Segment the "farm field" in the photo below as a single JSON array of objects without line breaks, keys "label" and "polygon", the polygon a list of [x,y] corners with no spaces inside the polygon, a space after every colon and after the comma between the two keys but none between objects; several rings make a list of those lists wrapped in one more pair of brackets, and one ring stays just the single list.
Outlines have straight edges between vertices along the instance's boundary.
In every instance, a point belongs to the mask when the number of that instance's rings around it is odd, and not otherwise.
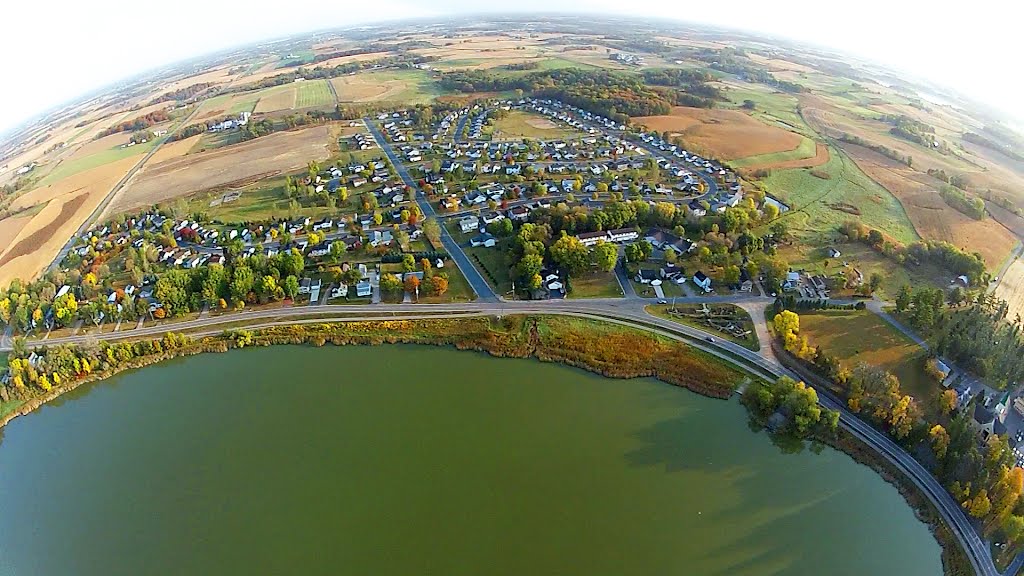
[{"label": "farm field", "polygon": [[976,220],[948,206],[938,191],[942,183],[868,149],[853,145],[843,145],[859,168],[892,193],[900,201],[912,223],[922,238],[949,242],[969,252],[981,253],[989,270],[997,270],[1017,241],[1015,236],[995,220],[988,217],[982,220]]},{"label": "farm field", "polygon": [[331,156],[330,148],[335,139],[329,126],[316,126],[294,131],[280,132],[238,144],[169,160],[156,164],[146,165],[133,181],[109,204],[104,217],[171,200],[197,192],[258,179],[305,166],[310,160],[323,160]]},{"label": "farm field", "polygon": [[[746,168],[750,169],[763,168],[794,167],[816,167],[828,161],[827,147],[801,135],[799,145],[791,150],[750,156],[733,160],[730,164],[736,168]],[[819,153],[824,150],[824,154]]]},{"label": "farm field", "polygon": [[388,70],[385,71],[366,72],[334,78],[330,81],[334,87],[340,103],[352,103],[385,102],[399,104],[427,104],[443,93],[426,72],[418,70]]},{"label": "farm field", "polygon": [[[228,202],[217,202],[224,197],[224,192],[219,190],[192,195],[187,200],[186,207],[188,212],[205,212],[211,220],[229,224],[289,217],[289,199],[284,196],[285,178],[282,174],[262,179],[256,182],[231,189],[241,193],[238,199]],[[325,206],[308,206],[301,209],[301,214],[317,219],[336,213],[339,208],[332,211]],[[349,198],[354,210],[355,195]]]},{"label": "farm field", "polygon": [[22,215],[18,215],[0,219],[0,258],[12,246],[15,239],[24,227],[28,224],[33,215]]},{"label": "farm field", "polygon": [[876,228],[905,244],[918,240],[919,236],[899,201],[887,190],[869,178],[846,156],[832,148],[828,162],[814,169],[775,170],[762,181],[767,191],[789,205],[791,209],[782,216],[792,231],[806,241],[820,246],[827,242],[839,225],[848,220],[858,220],[870,227]]},{"label": "farm field", "polygon": [[490,132],[492,139],[497,140],[530,138],[537,139],[553,139],[568,138],[580,134],[574,130],[560,125],[539,115],[516,110],[507,113],[505,117],[495,120]]},{"label": "farm field", "polygon": [[[726,160],[733,160],[754,156],[786,152],[797,150],[804,139],[799,134],[765,124],[742,112],[734,110],[706,109],[683,107],[674,107],[670,115],[639,117],[632,119],[635,123],[660,132],[665,132],[682,137],[688,148]],[[813,156],[813,146],[806,155]]]},{"label": "farm field", "polygon": [[1011,321],[1017,318],[1018,314],[1021,318],[1024,318],[1024,259],[1018,258],[1006,269],[996,289],[995,293],[997,297],[1006,301],[1009,306],[1009,311],[1006,317]]},{"label": "farm field", "polygon": [[44,177],[39,181],[39,185],[48,185],[85,171],[120,161],[129,158],[134,158],[136,161],[155,147],[159,140],[150,140],[149,142],[126,148],[117,145],[85,156],[75,157],[64,160],[57,165]]},{"label": "farm field", "polygon": [[841,361],[843,365],[851,369],[861,363],[885,369],[895,375],[899,379],[902,391],[915,399],[930,418],[936,418],[939,412],[938,398],[941,387],[929,379],[924,370],[927,352],[880,317],[868,311],[800,311],[800,334],[807,336],[810,345],[818,346]]},{"label": "farm field", "polygon": [[327,80],[311,80],[262,90],[258,92],[259,98],[254,109],[254,113],[270,113],[291,110],[334,106],[335,102]]},{"label": "farm field", "polygon": [[[127,158],[87,170],[64,179],[57,183],[39,188],[26,194],[32,202],[25,207],[45,205],[25,224],[0,257],[0,285],[7,285],[13,278],[34,279],[53,259],[66,242],[116,184],[137,162],[137,158]],[[22,201],[24,197],[19,197],[17,201]]]}]

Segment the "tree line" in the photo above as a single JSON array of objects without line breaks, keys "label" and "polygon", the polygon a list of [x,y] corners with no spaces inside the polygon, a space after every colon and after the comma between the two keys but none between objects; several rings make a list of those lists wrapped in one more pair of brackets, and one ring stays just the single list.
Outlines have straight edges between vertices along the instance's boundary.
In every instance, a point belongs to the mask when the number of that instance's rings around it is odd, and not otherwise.
[{"label": "tree line", "polygon": [[122,132],[137,131],[145,129],[156,124],[171,120],[171,116],[166,110],[158,110],[142,116],[126,121],[120,123],[103,130],[96,136],[99,138]]}]

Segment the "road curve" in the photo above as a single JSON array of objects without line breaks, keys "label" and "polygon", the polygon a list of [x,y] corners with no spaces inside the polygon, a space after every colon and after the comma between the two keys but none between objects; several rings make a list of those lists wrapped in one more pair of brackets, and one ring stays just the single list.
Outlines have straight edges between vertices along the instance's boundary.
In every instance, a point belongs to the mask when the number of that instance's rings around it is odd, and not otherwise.
[{"label": "road curve", "polygon": [[[114,340],[159,335],[169,331],[189,331],[196,335],[209,335],[224,331],[218,325],[245,323],[247,329],[291,324],[400,318],[408,319],[520,314],[547,314],[581,316],[641,328],[682,341],[730,362],[759,377],[796,376],[779,364],[739,345],[717,338],[710,340],[707,332],[650,315],[644,309],[645,301],[622,299],[596,299],[577,301],[505,302],[480,302],[459,304],[425,305],[404,304],[303,306],[290,309],[260,310],[151,326],[123,332],[55,338],[35,344],[72,344],[98,339]],[[928,497],[962,545],[976,573],[983,576],[999,576],[986,546],[973,528],[961,508],[925,468],[885,435],[860,420],[842,404],[820,390],[819,401],[824,407],[839,411],[841,425],[901,470]]]}]

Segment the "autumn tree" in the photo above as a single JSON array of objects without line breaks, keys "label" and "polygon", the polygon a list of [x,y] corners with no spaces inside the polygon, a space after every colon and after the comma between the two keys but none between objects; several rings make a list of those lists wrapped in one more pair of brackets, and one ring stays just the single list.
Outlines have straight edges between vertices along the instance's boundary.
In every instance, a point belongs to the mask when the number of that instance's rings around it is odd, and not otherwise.
[{"label": "autumn tree", "polygon": [[575,275],[585,270],[588,266],[590,262],[590,254],[588,249],[577,237],[568,235],[563,233],[563,236],[556,241],[550,248],[552,260],[567,270],[570,275]]},{"label": "autumn tree", "polygon": [[942,460],[945,456],[949,447],[950,439],[949,435],[941,425],[937,424],[930,429],[929,434],[931,441],[933,450],[937,459]]},{"label": "autumn tree", "polygon": [[600,271],[609,272],[613,270],[618,260],[618,249],[615,245],[602,241],[596,244],[591,250],[593,260]]}]

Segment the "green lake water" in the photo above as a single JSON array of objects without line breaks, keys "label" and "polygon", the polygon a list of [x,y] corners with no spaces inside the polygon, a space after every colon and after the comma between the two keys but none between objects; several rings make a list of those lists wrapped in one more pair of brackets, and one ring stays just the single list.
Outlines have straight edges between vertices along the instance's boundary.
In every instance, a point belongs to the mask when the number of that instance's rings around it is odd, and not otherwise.
[{"label": "green lake water", "polygon": [[650,379],[612,380],[561,366],[430,347],[260,348],[175,360],[84,387],[5,427],[0,440],[0,575],[253,575],[257,574],[406,575],[923,575],[941,575],[940,548],[897,491],[873,472],[832,449],[785,454],[764,433],[751,431],[739,402],[712,400]]}]

